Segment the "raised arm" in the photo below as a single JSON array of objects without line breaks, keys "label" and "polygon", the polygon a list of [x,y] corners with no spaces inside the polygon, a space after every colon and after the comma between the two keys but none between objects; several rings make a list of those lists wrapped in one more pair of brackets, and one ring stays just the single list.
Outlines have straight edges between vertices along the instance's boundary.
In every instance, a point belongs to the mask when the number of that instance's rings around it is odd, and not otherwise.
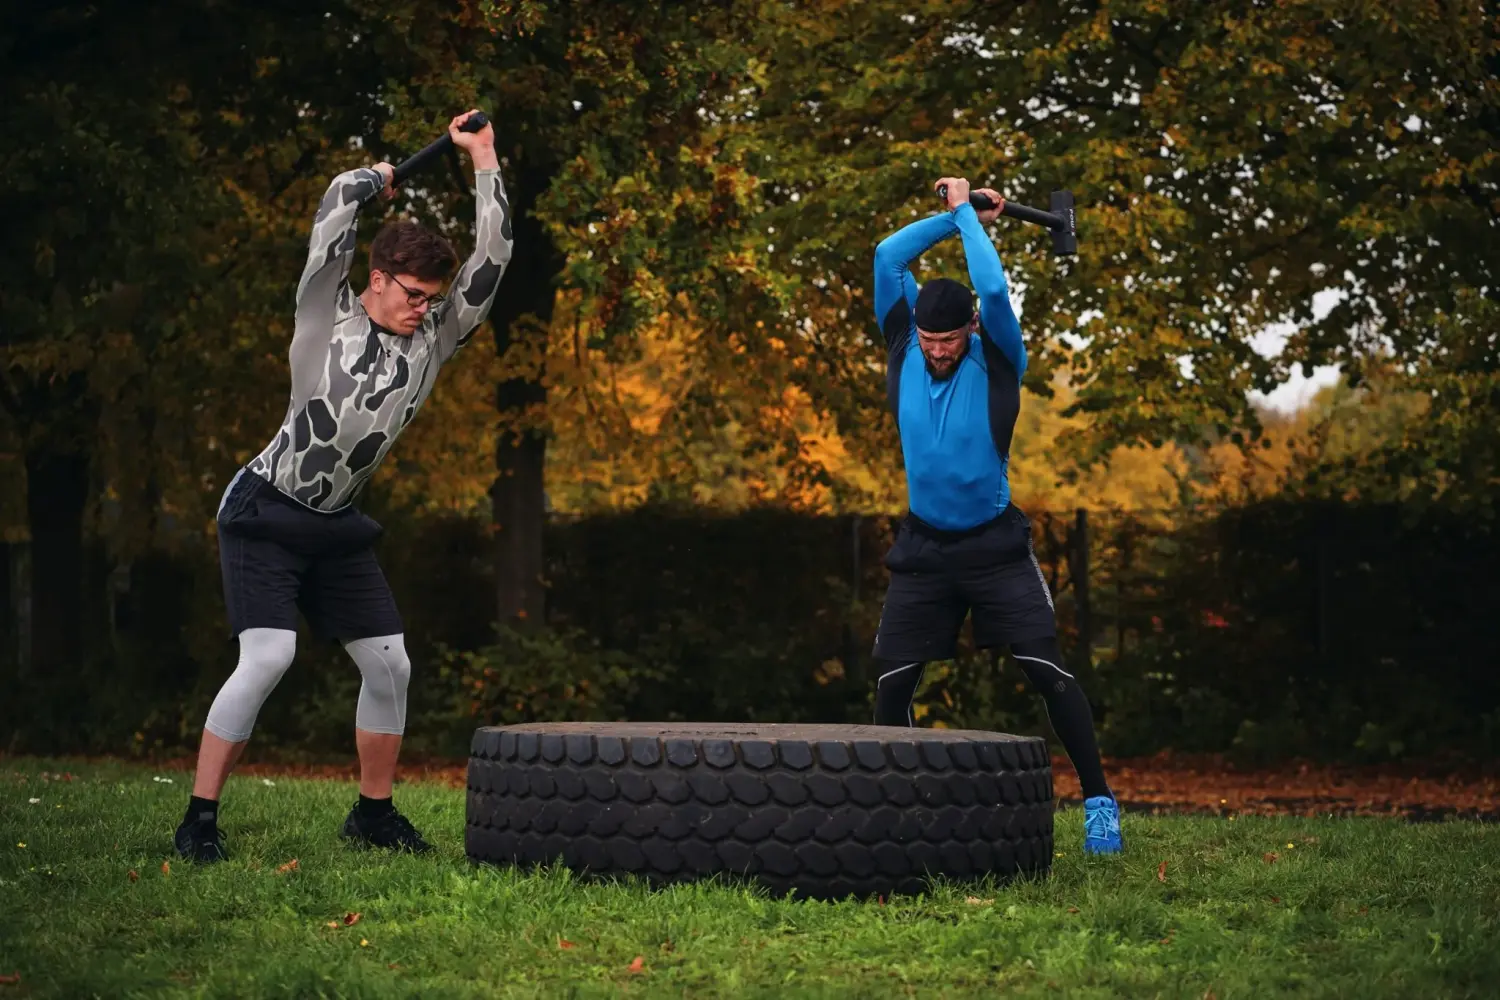
[{"label": "raised arm", "polygon": [[475,250],[461,268],[435,320],[439,357],[445,362],[465,345],[489,313],[513,249],[513,234],[508,203],[494,146],[494,128],[488,124],[476,132],[462,132],[459,128],[475,111],[471,111],[451,119],[449,132],[455,144],[469,155],[475,168],[476,196]]},{"label": "raised arm", "polygon": [[336,177],[321,200],[310,236],[308,257],[298,286],[296,299],[299,312],[307,305],[315,309],[323,304],[324,297],[330,299],[348,275],[356,242],[358,210],[386,187],[386,177],[376,168],[364,167],[348,171]]},{"label": "raised arm", "polygon": [[326,353],[337,317],[339,291],[348,276],[356,243],[358,211],[363,205],[387,188],[389,164],[359,168],[337,175],[320,202],[310,236],[308,255],[297,289],[294,330],[289,352],[294,402],[305,400],[316,387],[324,366]]},{"label": "raised arm", "polygon": [[985,334],[1010,362],[1018,376],[1024,374],[1027,359],[1018,321],[1010,301],[1007,279],[997,251],[973,207],[966,200],[952,213],[962,238],[971,284],[978,296],[980,317]]},{"label": "raised arm", "polygon": [[445,362],[468,342],[487,316],[493,304],[501,279],[512,256],[513,234],[508,204],[500,169],[496,167],[476,170],[476,204],[475,249],[460,269],[436,319],[439,356]]},{"label": "raised arm", "polygon": [[[917,294],[916,284],[909,271],[909,264],[932,246],[957,232],[952,212],[946,212],[913,222],[887,237],[877,245],[874,264],[874,302],[877,322],[881,327],[888,348],[892,347],[896,338],[908,330]],[[906,307],[904,323],[892,317],[892,310],[903,301]]]}]

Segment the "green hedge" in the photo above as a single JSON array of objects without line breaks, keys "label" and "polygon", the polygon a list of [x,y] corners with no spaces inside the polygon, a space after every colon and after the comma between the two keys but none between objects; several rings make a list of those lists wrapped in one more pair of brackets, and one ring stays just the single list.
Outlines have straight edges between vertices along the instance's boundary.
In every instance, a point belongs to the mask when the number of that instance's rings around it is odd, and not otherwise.
[{"label": "green hedge", "polygon": [[[1107,753],[1138,754],[1169,747],[1268,756],[1390,757],[1441,752],[1490,753],[1500,745],[1500,648],[1491,619],[1500,591],[1493,574],[1477,572],[1500,555],[1493,530],[1431,511],[1276,503],[1235,510],[1168,532],[1152,532],[1125,518],[1091,519],[1086,616],[1069,572],[1079,566],[1071,517],[1035,516],[1044,571],[1055,580],[1064,647],[1085,676]],[[554,524],[549,529],[549,620],[543,628],[495,632],[486,525],[460,517],[386,518],[381,555],[405,616],[415,666],[409,743],[417,753],[459,754],[476,724],[545,719],[868,721],[872,683],[868,656],[885,584],[881,558],[895,525],[886,518],[813,517],[766,509],[731,517],[651,508]],[[69,677],[38,677],[7,663],[9,697],[0,712],[9,748],[57,751],[169,750],[194,746],[208,704],[233,665],[234,646],[226,640],[215,552],[210,546],[169,557],[157,554],[113,575],[100,554],[91,572],[90,654]],[[339,649],[304,638],[299,657],[258,720],[257,747],[314,755],[348,750],[358,676]],[[933,665],[920,698],[927,723],[1045,733],[1045,715],[1019,673],[965,647],[955,662]]]}]

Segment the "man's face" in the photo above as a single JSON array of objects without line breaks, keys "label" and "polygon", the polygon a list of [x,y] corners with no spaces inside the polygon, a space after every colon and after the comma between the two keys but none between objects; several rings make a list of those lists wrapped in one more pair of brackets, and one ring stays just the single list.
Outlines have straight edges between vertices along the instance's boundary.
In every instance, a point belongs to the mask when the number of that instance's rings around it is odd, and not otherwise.
[{"label": "man's face", "polygon": [[969,348],[970,336],[977,326],[977,317],[959,329],[943,332],[935,332],[918,329],[918,339],[920,348],[925,360],[927,369],[934,379],[945,380],[953,375]]},{"label": "man's face", "polygon": [[439,293],[443,284],[442,280],[423,279],[408,274],[394,275],[378,269],[371,274],[371,286],[376,294],[379,315],[372,316],[381,325],[398,334],[410,335],[419,328],[429,310],[440,304],[442,297]]}]

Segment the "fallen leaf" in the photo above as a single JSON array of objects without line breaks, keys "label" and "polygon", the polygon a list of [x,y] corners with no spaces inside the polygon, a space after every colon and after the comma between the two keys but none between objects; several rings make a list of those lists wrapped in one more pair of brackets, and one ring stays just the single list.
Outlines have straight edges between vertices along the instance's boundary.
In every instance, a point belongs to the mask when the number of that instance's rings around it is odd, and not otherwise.
[{"label": "fallen leaf", "polygon": [[1269,898],[1272,904],[1278,904],[1281,902],[1280,897],[1273,896]]},{"label": "fallen leaf", "polygon": [[1320,842],[1320,838],[1317,836],[1307,836],[1302,839],[1305,844],[1315,844]]},{"label": "fallen leaf", "polygon": [[162,862],[161,870],[164,875],[170,875],[170,863],[166,861]]},{"label": "fallen leaf", "polygon": [[566,939],[559,938],[558,944],[561,949],[572,949],[576,947],[576,944]]},{"label": "fallen leaf", "polygon": [[1076,914],[1080,912],[1079,908],[1075,907],[1068,907],[1067,912],[1071,914]]},{"label": "fallen leaf", "polygon": [[1173,929],[1169,929],[1168,933],[1164,938],[1160,940],[1160,943],[1164,945],[1171,945],[1175,932],[1175,928]]},{"label": "fallen leaf", "polygon": [[357,912],[349,912],[343,917],[343,926],[351,926],[359,922],[362,915]]},{"label": "fallen leaf", "polygon": [[977,897],[970,896],[966,898],[966,901],[969,905],[984,906],[993,904],[993,899],[984,899]]},{"label": "fallen leaf", "polygon": [[389,963],[387,968],[394,970],[398,970],[403,967],[398,963]]},{"label": "fallen leaf", "polygon": [[17,973],[5,975],[0,975],[0,985],[18,985],[21,981],[21,975]]},{"label": "fallen leaf", "polygon": [[1359,908],[1358,913],[1361,915],[1367,915],[1369,911],[1367,906],[1363,906]]},{"label": "fallen leaf", "polygon": [[134,870],[128,870],[128,876],[129,880],[133,883],[138,881],[139,877],[138,873]]},{"label": "fallen leaf", "polygon": [[1271,864],[1277,861],[1280,856],[1274,852],[1268,852],[1264,854],[1262,859],[1264,863]]},{"label": "fallen leaf", "polygon": [[633,974],[641,973],[644,969],[644,961],[643,956],[637,955],[628,967],[627,971]]},{"label": "fallen leaf", "polygon": [[298,859],[294,858],[288,862],[281,865],[276,869],[276,874],[284,874],[299,870],[299,864]]},{"label": "fallen leaf", "polygon": [[1157,871],[1157,875],[1158,881],[1164,883],[1166,879],[1167,861],[1163,860],[1159,865]]},{"label": "fallen leaf", "polygon": [[339,923],[336,921],[328,921],[326,924],[327,927],[331,929],[335,929],[339,927]]}]

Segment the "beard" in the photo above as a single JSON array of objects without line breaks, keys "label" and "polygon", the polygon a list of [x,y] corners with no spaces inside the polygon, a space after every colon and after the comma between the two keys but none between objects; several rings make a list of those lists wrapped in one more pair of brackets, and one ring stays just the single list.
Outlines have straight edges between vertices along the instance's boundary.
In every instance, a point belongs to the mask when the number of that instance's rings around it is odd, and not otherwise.
[{"label": "beard", "polygon": [[936,381],[946,381],[955,375],[959,366],[966,356],[966,352],[946,361],[935,362],[923,352],[924,364],[929,375]]}]

